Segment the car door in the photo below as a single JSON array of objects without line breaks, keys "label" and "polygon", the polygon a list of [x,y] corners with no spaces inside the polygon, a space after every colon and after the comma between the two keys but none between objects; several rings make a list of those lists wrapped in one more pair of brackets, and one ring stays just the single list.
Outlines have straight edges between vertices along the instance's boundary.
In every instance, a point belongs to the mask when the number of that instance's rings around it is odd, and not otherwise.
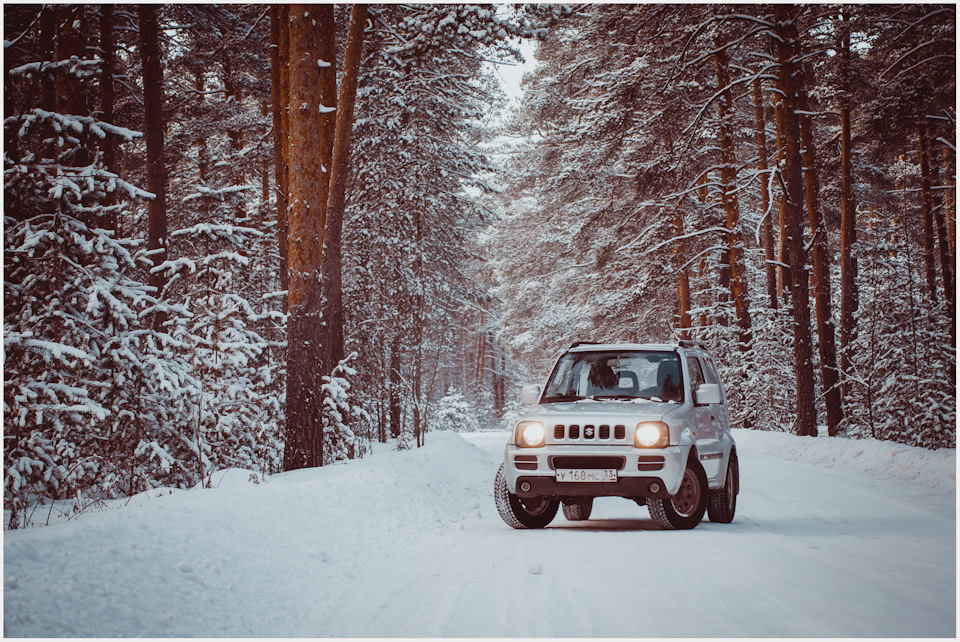
[{"label": "car door", "polygon": [[701,462],[709,479],[713,480],[717,479],[720,473],[720,463],[722,454],[718,431],[718,424],[714,405],[696,405],[696,391],[700,384],[707,382],[704,374],[704,370],[698,357],[694,355],[687,355],[686,363],[690,378],[692,392],[694,396],[694,415],[697,428],[696,432],[697,446]]}]

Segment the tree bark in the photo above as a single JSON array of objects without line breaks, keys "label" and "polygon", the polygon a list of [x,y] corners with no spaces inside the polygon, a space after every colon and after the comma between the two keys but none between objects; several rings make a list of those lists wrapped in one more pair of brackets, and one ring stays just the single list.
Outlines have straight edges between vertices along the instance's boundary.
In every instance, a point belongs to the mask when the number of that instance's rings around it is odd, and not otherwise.
[{"label": "tree bark", "polygon": [[[945,215],[950,251],[952,256],[956,256],[956,235],[955,200],[955,173],[948,172],[948,176],[947,183],[944,190],[944,199]],[[947,167],[952,167],[956,164],[950,162],[950,150],[945,146],[942,151],[942,156],[944,163]]]},{"label": "tree bark", "polygon": [[777,309],[779,304],[772,225],[772,217],[773,211],[771,207],[769,190],[768,163],[766,144],[766,125],[762,93],[762,83],[760,78],[755,78],[753,85],[753,95],[755,112],[756,134],[758,154],[758,168],[761,174],[760,194],[761,198],[761,216],[763,216],[763,241],[765,261],[766,284],[769,303],[771,309]]},{"label": "tree bark", "polygon": [[328,87],[320,82],[323,68],[318,66],[318,60],[335,47],[335,26],[331,20],[333,9],[331,5],[292,5],[289,11],[289,84],[287,146],[289,192],[288,223],[289,315],[288,319],[287,418],[284,470],[321,466],[323,462],[323,439],[320,405],[323,370],[322,364],[324,332],[322,326],[322,297],[320,280],[321,254],[323,232],[322,223],[326,192],[324,188],[325,128],[330,115],[322,112],[321,106],[333,102]]},{"label": "tree bark", "polygon": [[836,352],[835,328],[833,320],[831,282],[830,276],[831,260],[828,244],[828,233],[820,204],[820,189],[817,168],[819,167],[805,82],[805,76],[800,65],[796,65],[797,73],[797,104],[800,112],[799,117],[802,150],[805,204],[813,237],[812,248],[815,305],[821,373],[827,417],[828,432],[830,436],[836,436],[843,418],[843,412]]},{"label": "tree bark", "polygon": [[[149,257],[155,266],[167,260],[167,229],[166,192],[167,174],[164,157],[163,81],[159,46],[157,13],[158,5],[138,5],[144,96],[144,128],[146,148],[148,190],[155,195],[149,204],[148,241]],[[150,271],[150,285],[156,289],[156,297],[161,298],[167,281],[161,271]],[[156,313],[152,325],[159,330],[164,320],[163,313]]]},{"label": "tree bark", "polygon": [[[777,201],[778,219],[777,262],[777,286],[778,296],[782,296],[784,305],[790,303],[790,285],[791,281],[789,253],[787,245],[787,209],[785,197],[781,196]],[[781,129],[780,119],[775,117],[777,152],[777,163],[779,168],[783,168],[785,164],[786,150],[784,144],[784,135]],[[781,170],[780,179],[781,185],[784,179]]]},{"label": "tree bark", "polygon": [[[100,47],[102,55],[100,86],[100,119],[105,122],[115,124],[115,97],[114,78],[116,67],[116,57],[114,37],[114,17],[115,5],[105,4],[100,6]],[[100,144],[104,166],[109,172],[118,173],[117,160],[117,143],[113,135],[108,135]],[[104,228],[119,233],[119,223],[117,211],[109,208],[117,203],[117,195],[115,191],[106,193],[103,203],[108,209],[103,222]]]},{"label": "tree bark", "polygon": [[936,281],[936,261],[934,243],[934,228],[932,210],[932,203],[929,162],[927,150],[926,129],[923,114],[917,116],[917,127],[919,146],[919,155],[921,174],[921,208],[923,221],[924,239],[923,249],[924,269],[927,291],[932,303],[936,304],[938,300]]},{"label": "tree bark", "polygon": [[[286,104],[282,78],[282,69],[289,63],[281,54],[281,32],[286,32],[290,24],[282,20],[282,6],[274,4],[270,8],[271,22],[271,43],[270,47],[271,71],[271,91],[273,134],[273,153],[276,199],[276,210],[279,258],[279,274],[280,290],[288,290],[288,267],[287,246],[288,240],[286,162],[284,155],[286,140],[283,114],[286,109]],[[288,311],[288,299],[284,295],[282,306],[284,314]]]},{"label": "tree bark", "polygon": [[849,29],[844,22],[840,39],[841,65],[841,97],[840,102],[841,124],[841,221],[840,244],[841,297],[840,308],[840,355],[841,391],[845,399],[849,393],[850,383],[847,375],[850,371],[851,363],[849,350],[856,337],[856,314],[859,304],[857,285],[858,263],[853,249],[856,242],[856,205],[853,193],[851,118],[848,81],[848,74],[850,39]]},{"label": "tree bark", "polygon": [[[689,338],[689,330],[692,325],[690,314],[690,296],[689,277],[687,269],[684,265],[684,258],[686,254],[684,241],[680,240],[675,243],[673,249],[673,256],[677,276],[678,321],[680,328],[678,334],[679,338]],[[674,230],[677,237],[682,237],[684,233],[684,220],[682,208],[678,205],[674,212]]]},{"label": "tree bark", "polygon": [[[57,61],[69,60],[73,57],[84,59],[86,52],[86,41],[84,25],[86,5],[59,5],[57,11],[58,26],[57,37]],[[86,104],[85,84],[76,75],[65,72],[58,72],[56,81],[57,99],[57,109],[58,113],[86,116],[88,111]]]},{"label": "tree bark", "polygon": [[401,419],[402,415],[402,395],[400,377],[400,369],[402,364],[401,355],[401,336],[399,332],[393,339],[390,351],[390,361],[388,377],[388,391],[389,395],[388,404],[388,411],[390,430],[390,436],[395,439],[401,435],[402,429]]},{"label": "tree bark", "polygon": [[718,84],[718,90],[724,92],[719,104],[721,144],[721,165],[722,199],[726,213],[727,236],[730,272],[730,292],[734,302],[739,330],[738,335],[741,350],[746,351],[751,339],[751,322],[749,310],[749,300],[743,260],[744,245],[740,228],[739,202],[736,194],[737,184],[737,165],[732,123],[729,116],[733,108],[732,93],[729,88],[729,78],[726,53],[725,49],[720,49],[715,55]]},{"label": "tree bark", "polygon": [[[53,64],[57,59],[56,45],[57,33],[57,6],[52,4],[43,5],[39,25],[39,43],[42,48],[41,55],[42,63]],[[56,88],[54,74],[46,73],[41,73],[39,81],[39,101],[31,101],[31,104],[38,102],[40,107],[47,111],[53,112],[57,110]]]},{"label": "tree bark", "polygon": [[[946,191],[940,189],[939,166],[937,155],[932,149],[933,136],[927,126],[927,132],[928,162],[930,167],[931,193],[931,207],[936,230],[942,281],[945,301],[949,318],[955,318],[955,296],[953,266],[953,260],[947,235],[944,200],[940,197],[940,193]],[[955,324],[951,324],[951,345],[956,346],[956,331]]]},{"label": "tree bark", "polygon": [[[343,324],[341,256],[342,229],[346,198],[346,187],[349,168],[354,111],[363,44],[363,35],[368,15],[368,5],[355,4],[352,11],[344,57],[341,89],[336,105],[336,123],[332,157],[329,167],[329,193],[323,230],[323,269],[322,274],[324,302],[324,372],[329,374],[343,358]],[[333,54],[332,49],[327,58],[322,59],[329,62]],[[332,5],[329,10],[332,17]]]},{"label": "tree bark", "polygon": [[804,191],[797,101],[795,47],[799,37],[793,20],[798,8],[792,5],[774,5],[776,27],[772,30],[780,66],[777,101],[778,128],[783,139],[785,158],[784,176],[785,186],[784,200],[786,211],[786,239],[791,265],[791,295],[793,319],[795,368],[797,393],[797,435],[817,436],[817,430],[809,305],[808,274],[805,268],[807,255],[803,237],[803,211]]}]

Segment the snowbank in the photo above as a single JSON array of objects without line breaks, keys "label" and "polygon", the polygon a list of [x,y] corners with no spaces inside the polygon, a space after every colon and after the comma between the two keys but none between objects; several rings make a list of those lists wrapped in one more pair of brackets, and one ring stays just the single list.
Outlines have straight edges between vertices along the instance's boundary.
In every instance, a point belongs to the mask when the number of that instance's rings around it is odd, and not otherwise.
[{"label": "snowbank", "polygon": [[[252,480],[249,471],[233,469],[215,473],[209,488],[143,493],[112,510],[88,511],[65,523],[4,533],[4,633],[5,637],[620,637],[637,634],[637,621],[648,637],[745,637],[954,636],[955,613],[954,451],[931,452],[881,442],[799,438],[790,434],[736,431],[744,475],[734,524],[704,523],[694,531],[658,533],[642,507],[616,498],[601,498],[589,523],[571,523],[560,517],[545,531],[513,531],[501,521],[492,502],[492,483],[508,433],[429,433],[424,448],[398,452],[375,443],[372,455],[359,460]],[[951,491],[934,493],[906,483],[873,484],[872,474]],[[697,607],[697,618],[677,618],[678,608]],[[793,458],[815,466],[783,464]],[[635,554],[646,547],[657,555]],[[549,605],[549,618],[537,604]]]},{"label": "snowbank", "polygon": [[956,492],[956,449],[943,449],[934,451],[875,439],[855,439],[822,437],[800,437],[793,434],[739,429],[732,432],[741,452],[756,453],[833,468],[840,468],[865,473],[879,479],[905,481],[919,484],[932,489]]},{"label": "snowbank", "polygon": [[65,523],[4,533],[4,632],[5,636],[78,637],[121,636],[125,637],[322,636],[310,610],[298,610],[291,605],[336,603],[342,585],[366,570],[379,568],[430,538],[463,529],[463,521],[480,519],[476,488],[488,486],[493,474],[490,458],[455,433],[431,433],[424,448],[408,451],[382,451],[365,459],[275,475],[261,483],[252,482],[248,471],[234,469],[214,475],[214,488],[143,493],[111,510],[91,510]]}]

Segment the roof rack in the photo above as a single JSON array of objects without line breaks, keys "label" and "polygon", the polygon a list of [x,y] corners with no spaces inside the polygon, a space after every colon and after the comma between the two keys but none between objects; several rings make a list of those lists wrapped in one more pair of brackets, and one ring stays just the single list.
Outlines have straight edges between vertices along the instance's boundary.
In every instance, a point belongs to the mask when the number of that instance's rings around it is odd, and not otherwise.
[{"label": "roof rack", "polygon": [[568,349],[572,349],[582,345],[600,345],[600,342],[592,341],[576,341],[572,343]]},{"label": "roof rack", "polygon": [[698,347],[706,350],[707,348],[706,344],[702,341],[696,340],[692,340],[680,339],[678,344],[682,347]]}]

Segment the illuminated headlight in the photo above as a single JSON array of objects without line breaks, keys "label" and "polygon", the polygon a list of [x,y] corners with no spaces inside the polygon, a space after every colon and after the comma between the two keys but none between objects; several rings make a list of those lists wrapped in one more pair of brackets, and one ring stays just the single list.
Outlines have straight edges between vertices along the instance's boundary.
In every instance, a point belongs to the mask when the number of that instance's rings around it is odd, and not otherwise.
[{"label": "illuminated headlight", "polygon": [[525,447],[541,447],[545,445],[545,429],[544,424],[538,421],[524,421],[517,424],[515,435],[515,442],[518,446]]},{"label": "illuminated headlight", "polygon": [[669,445],[669,428],[664,422],[644,422],[637,425],[635,433],[635,446],[639,448],[663,448]]}]

